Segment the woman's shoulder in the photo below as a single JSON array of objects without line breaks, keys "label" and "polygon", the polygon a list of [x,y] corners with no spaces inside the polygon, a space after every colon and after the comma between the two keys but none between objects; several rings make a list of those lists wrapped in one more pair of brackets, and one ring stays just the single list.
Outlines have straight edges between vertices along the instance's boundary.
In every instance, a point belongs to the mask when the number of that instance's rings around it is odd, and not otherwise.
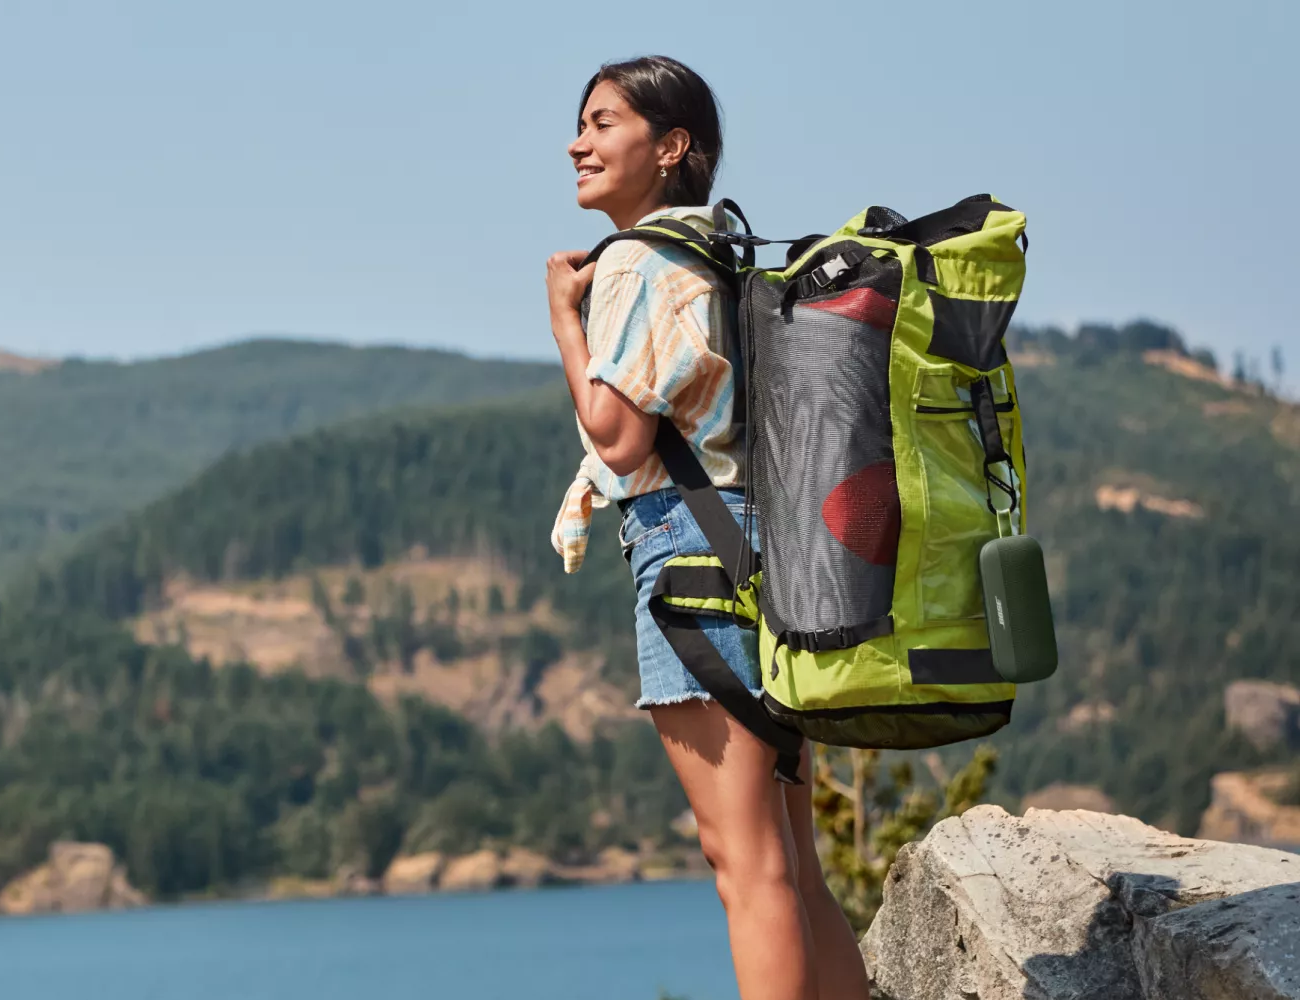
[{"label": "woman's shoulder", "polygon": [[[692,298],[696,295],[722,288],[722,278],[690,248],[651,238],[620,240],[610,245],[600,256],[593,279],[598,282],[604,278],[620,274],[634,275],[655,289],[672,292],[676,299]],[[666,215],[684,222],[704,234],[712,229],[708,208],[678,208],[648,216],[642,223]]]}]

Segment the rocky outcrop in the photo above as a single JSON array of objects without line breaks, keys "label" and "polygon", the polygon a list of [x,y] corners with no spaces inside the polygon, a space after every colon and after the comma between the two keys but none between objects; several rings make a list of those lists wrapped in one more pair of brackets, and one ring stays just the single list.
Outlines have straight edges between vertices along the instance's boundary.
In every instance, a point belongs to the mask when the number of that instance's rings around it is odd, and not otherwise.
[{"label": "rocky outcrop", "polygon": [[1300,856],[1256,847],[1181,838],[1129,818],[1084,811],[1031,810],[1017,818],[994,806],[981,806],[938,824],[923,841],[903,848],[887,878],[883,906],[862,943],[877,1000],[1282,1000],[1300,995]]},{"label": "rocky outcrop", "polygon": [[637,854],[620,847],[613,846],[604,849],[598,855],[594,863],[574,866],[563,866],[557,870],[563,881],[588,884],[623,883],[642,880],[643,876],[644,859]]},{"label": "rocky outcrop", "polygon": [[1224,696],[1225,721],[1228,728],[1239,731],[1260,751],[1266,751],[1279,747],[1300,747],[1300,690],[1293,686],[1264,681],[1235,681],[1226,686]]},{"label": "rocky outcrop", "polygon": [[1202,817],[1198,835],[1202,838],[1253,844],[1300,852],[1300,806],[1279,804],[1277,799],[1294,779],[1288,772],[1264,772],[1255,774],[1235,772],[1227,772],[1215,776],[1211,781],[1212,793],[1211,803]]},{"label": "rocky outcrop", "polygon": [[124,868],[118,865],[110,848],[101,844],[57,842],[50,846],[48,862],[10,882],[0,894],[0,914],[17,915],[127,908],[144,905],[147,898],[128,883]]},{"label": "rocky outcrop", "polygon": [[502,884],[522,888],[532,888],[543,885],[553,884],[567,880],[562,878],[556,865],[548,858],[538,852],[517,847],[510,850],[502,861],[501,868]]},{"label": "rocky outcrop", "polygon": [[390,864],[382,879],[383,893],[390,895],[404,895],[426,893],[435,889],[446,865],[446,856],[439,852],[427,852],[414,855],[397,857]]},{"label": "rocky outcrop", "polygon": [[479,891],[495,888],[502,884],[503,877],[501,860],[496,851],[489,849],[485,849],[453,859],[447,863],[439,881],[439,888],[444,891]]}]

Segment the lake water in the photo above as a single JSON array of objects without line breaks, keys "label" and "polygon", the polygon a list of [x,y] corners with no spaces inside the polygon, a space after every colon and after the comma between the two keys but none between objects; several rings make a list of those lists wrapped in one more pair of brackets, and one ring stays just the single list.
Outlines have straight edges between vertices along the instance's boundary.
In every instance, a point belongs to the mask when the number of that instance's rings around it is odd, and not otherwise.
[{"label": "lake water", "polygon": [[710,881],[469,894],[267,903],[217,903],[111,913],[25,918],[0,918],[0,997],[6,1000],[403,1000],[410,997],[467,1000],[656,1000],[662,991],[696,1000],[737,1000],[723,914]]}]

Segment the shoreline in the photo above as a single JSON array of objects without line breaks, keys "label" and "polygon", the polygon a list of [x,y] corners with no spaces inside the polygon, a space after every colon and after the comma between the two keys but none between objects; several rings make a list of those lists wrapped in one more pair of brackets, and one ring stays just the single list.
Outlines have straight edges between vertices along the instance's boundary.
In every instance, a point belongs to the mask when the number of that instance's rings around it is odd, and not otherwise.
[{"label": "shoreline", "polygon": [[115,911],[227,902],[274,902],[334,899],[455,895],[556,888],[576,888],[637,883],[699,881],[713,877],[700,852],[683,846],[663,851],[635,851],[609,846],[582,864],[562,863],[523,847],[484,847],[463,856],[431,852],[394,857],[381,877],[375,878],[344,866],[332,878],[314,879],[286,874],[213,888],[164,899],[151,898],[128,883],[125,871],[105,845],[61,842],[51,846],[50,861],[14,879],[0,894],[0,918]]}]

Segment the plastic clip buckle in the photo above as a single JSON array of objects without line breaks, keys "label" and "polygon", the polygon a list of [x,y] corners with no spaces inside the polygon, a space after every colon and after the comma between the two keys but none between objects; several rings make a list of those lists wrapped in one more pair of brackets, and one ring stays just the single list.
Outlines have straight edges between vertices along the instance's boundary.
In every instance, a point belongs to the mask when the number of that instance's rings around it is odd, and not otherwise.
[{"label": "plastic clip buckle", "polygon": [[708,233],[705,238],[710,242],[752,247],[767,245],[770,241],[749,234],[726,231],[714,231]]},{"label": "plastic clip buckle", "polygon": [[839,275],[848,270],[850,266],[842,254],[810,272],[812,279],[819,289],[826,289]]}]

